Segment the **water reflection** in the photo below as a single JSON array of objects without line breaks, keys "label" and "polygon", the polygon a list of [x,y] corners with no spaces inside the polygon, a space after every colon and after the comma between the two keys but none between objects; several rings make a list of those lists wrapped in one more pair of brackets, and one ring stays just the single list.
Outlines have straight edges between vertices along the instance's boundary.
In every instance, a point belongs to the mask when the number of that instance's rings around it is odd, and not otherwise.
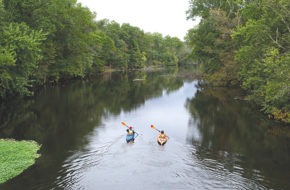
[{"label": "water reflection", "polygon": [[[275,136],[270,133],[268,128],[275,123],[270,122],[258,112],[253,112],[256,108],[252,105],[242,100],[237,100],[237,97],[241,95],[240,91],[221,88],[205,88],[197,92],[195,97],[187,100],[186,106],[192,115],[192,119],[189,125],[190,134],[188,137],[188,141],[198,148],[195,153],[200,160],[208,160],[204,163],[208,163],[210,168],[214,168],[209,160],[215,160],[222,164],[224,168],[233,173],[239,173],[246,178],[259,181],[267,187],[273,179],[277,182],[289,187],[289,183],[285,181],[290,178],[289,172],[290,166],[289,162],[290,151],[289,153],[290,142],[288,137]],[[280,189],[278,185],[276,188]]]},{"label": "water reflection", "polygon": [[[35,97],[28,100],[16,100],[0,105],[0,138],[32,139],[42,144],[41,155],[34,166],[28,169],[24,173],[5,184],[0,185],[0,190],[24,189],[30,190],[53,189],[117,189],[128,188],[127,182],[130,178],[133,187],[140,189],[204,189],[285,189],[289,188],[289,138],[285,136],[275,136],[268,128],[273,124],[257,111],[254,106],[236,98],[243,94],[238,90],[203,88],[196,87],[197,81],[186,78],[189,74],[181,75],[177,70],[161,71],[145,72],[112,73],[84,81],[76,81],[71,84],[64,84],[52,87],[48,87],[38,92]],[[136,131],[141,134],[133,145],[127,145],[124,140],[125,127],[120,124],[122,120],[135,127]],[[158,129],[164,129],[171,138],[164,148],[157,146],[156,140],[157,132],[149,128],[150,124],[154,124]]]},{"label": "water reflection", "polygon": [[[16,178],[7,183],[2,189],[49,189],[59,175],[59,172],[67,168],[63,163],[66,159],[85,147],[90,141],[89,136],[94,132],[94,138],[98,137],[99,131],[94,129],[104,127],[103,121],[107,118],[117,116],[125,112],[133,112],[144,105],[146,99],[161,97],[164,92],[169,93],[179,88],[183,85],[183,80],[172,75],[175,71],[158,71],[156,72],[140,72],[118,73],[108,74],[94,78],[88,81],[76,81],[71,84],[63,84],[52,87],[48,87],[38,92],[35,97],[28,100],[12,100],[8,102],[1,103],[0,108],[1,113],[0,134],[0,138],[9,138],[35,140],[42,145],[40,152],[42,156],[37,161],[35,165]],[[134,80],[136,79],[145,79],[143,80]]]},{"label": "water reflection", "polygon": [[[117,115],[124,111],[131,111],[143,105],[146,100],[151,98],[163,96],[163,92],[169,93],[181,87],[184,84],[182,80],[171,75],[170,72],[165,75],[161,75],[164,71],[148,73],[144,72],[120,73],[111,73],[92,79],[92,81],[76,81],[72,84],[68,85],[64,84],[50,88],[46,88],[39,92],[35,98],[26,101],[22,100],[5,102],[1,104],[0,137],[12,137],[18,139],[31,139],[36,140],[41,143],[45,143],[47,137],[51,138],[60,139],[60,135],[64,134],[73,137],[76,133],[84,135],[95,126],[100,124],[100,118],[110,115]],[[141,78],[145,80],[133,80]],[[80,124],[85,127],[79,128]]]}]

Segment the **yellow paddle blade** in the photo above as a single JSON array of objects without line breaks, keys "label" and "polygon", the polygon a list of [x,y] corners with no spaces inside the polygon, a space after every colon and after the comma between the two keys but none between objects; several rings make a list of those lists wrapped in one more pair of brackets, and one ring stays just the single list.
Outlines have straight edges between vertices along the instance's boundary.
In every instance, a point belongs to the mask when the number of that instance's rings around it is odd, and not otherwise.
[{"label": "yellow paddle blade", "polygon": [[122,125],[126,126],[128,125],[124,122],[121,122]]}]

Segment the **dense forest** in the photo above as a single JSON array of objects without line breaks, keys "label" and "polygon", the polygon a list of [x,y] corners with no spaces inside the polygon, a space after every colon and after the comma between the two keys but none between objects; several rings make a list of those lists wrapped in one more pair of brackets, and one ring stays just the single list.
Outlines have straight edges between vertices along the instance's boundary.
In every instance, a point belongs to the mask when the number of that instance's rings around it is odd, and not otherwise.
[{"label": "dense forest", "polygon": [[96,14],[92,12],[86,7],[83,6],[75,0],[31,0],[27,1],[19,0],[0,0],[0,99],[4,99],[16,95],[24,96],[31,95],[36,87],[49,83],[55,83],[74,78],[83,78],[103,71],[106,69],[136,69],[155,66],[171,65],[176,66],[188,62],[187,49],[184,42],[177,38],[168,36],[163,37],[160,33],[146,33],[139,28],[126,24],[121,25],[114,21],[104,20],[96,21]]},{"label": "dense forest", "polygon": [[247,98],[254,101],[261,106],[261,110],[268,114],[272,118],[290,123],[290,0],[191,0],[187,18],[192,19],[200,18],[200,22],[198,26],[189,30],[186,39],[192,50],[192,56],[198,63],[203,72],[203,77],[207,84],[225,86],[240,86],[248,92]]}]

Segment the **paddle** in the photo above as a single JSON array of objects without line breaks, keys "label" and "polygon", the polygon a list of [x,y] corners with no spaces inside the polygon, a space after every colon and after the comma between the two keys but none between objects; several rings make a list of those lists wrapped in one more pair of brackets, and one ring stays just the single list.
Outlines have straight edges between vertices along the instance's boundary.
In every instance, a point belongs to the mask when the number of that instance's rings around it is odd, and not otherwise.
[{"label": "paddle", "polygon": [[[127,127],[128,129],[129,127],[125,122],[121,122],[122,125]],[[135,130],[134,132],[138,135],[139,135]],[[136,135],[135,139],[137,137]]]},{"label": "paddle", "polygon": [[149,126],[153,129],[158,130],[156,131],[161,132],[159,129],[155,128],[155,126],[153,125]]},{"label": "paddle", "polygon": [[[154,129],[159,132],[161,133],[161,130],[157,129],[154,125],[149,126],[153,129]],[[170,138],[169,137],[169,136],[166,135],[166,137]]]}]

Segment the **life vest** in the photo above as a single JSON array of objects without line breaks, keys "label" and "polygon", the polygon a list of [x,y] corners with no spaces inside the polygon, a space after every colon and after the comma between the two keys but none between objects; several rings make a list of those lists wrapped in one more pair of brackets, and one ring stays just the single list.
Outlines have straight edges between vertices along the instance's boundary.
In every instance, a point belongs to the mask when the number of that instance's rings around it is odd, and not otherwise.
[{"label": "life vest", "polygon": [[128,134],[131,135],[133,134],[133,130],[128,130]]},{"label": "life vest", "polygon": [[165,139],[166,139],[166,135],[164,134],[160,134],[158,137],[158,138]]}]

